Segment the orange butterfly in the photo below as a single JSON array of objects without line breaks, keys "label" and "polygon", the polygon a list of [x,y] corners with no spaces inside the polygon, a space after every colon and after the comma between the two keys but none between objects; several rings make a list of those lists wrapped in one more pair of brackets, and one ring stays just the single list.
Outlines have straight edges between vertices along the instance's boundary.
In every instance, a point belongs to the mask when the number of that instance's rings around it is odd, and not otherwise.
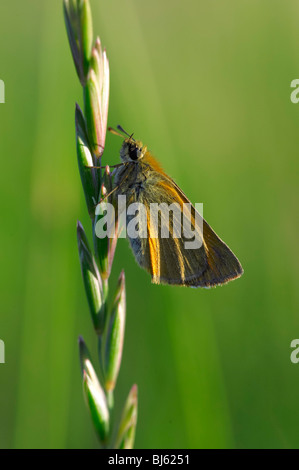
[{"label": "orange butterfly", "polygon": [[[147,236],[131,236],[128,229],[127,233],[135,258],[139,265],[151,274],[152,282],[195,287],[210,287],[226,283],[241,276],[243,272],[241,264],[229,248],[217,235],[191,204],[189,200],[178,186],[162,169],[159,164],[143,144],[135,139],[118,126],[119,130],[127,136],[124,141],[120,151],[122,164],[116,165],[113,191],[115,196],[126,196],[127,209],[132,204],[140,204],[144,207],[147,216],[143,223],[139,217],[139,228],[145,229]],[[192,235],[200,241],[196,249],[186,248],[186,236],[176,236],[174,232],[177,227],[184,229],[181,217],[173,216],[172,221],[167,220],[162,210],[155,226],[151,220],[151,206],[164,204],[168,207],[175,203],[180,209],[180,214],[186,213],[187,208]],[[168,221],[169,227],[169,237],[160,236]],[[132,216],[126,215],[127,226],[132,222]],[[116,135],[123,136],[113,129],[108,129]],[[147,227],[140,227],[141,223]]]}]

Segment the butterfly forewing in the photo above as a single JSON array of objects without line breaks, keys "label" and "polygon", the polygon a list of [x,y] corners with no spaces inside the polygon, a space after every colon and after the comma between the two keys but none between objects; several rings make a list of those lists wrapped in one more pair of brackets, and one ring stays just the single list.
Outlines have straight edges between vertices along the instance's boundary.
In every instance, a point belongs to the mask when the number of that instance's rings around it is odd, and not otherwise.
[{"label": "butterfly forewing", "polygon": [[[239,261],[227,246],[196,211],[188,199],[176,184],[169,178],[162,175],[157,183],[147,187],[139,194],[138,201],[145,205],[147,213],[147,238],[141,238],[137,241],[130,240],[133,251],[138,262],[143,267],[151,274],[153,283],[163,283],[199,287],[208,287],[225,283],[240,276],[243,271]],[[200,242],[201,246],[195,249],[185,247],[187,240],[184,236],[183,216],[184,204],[191,208],[189,215],[191,230]],[[163,211],[159,212],[158,227],[154,225],[151,216],[151,204],[162,204],[169,206],[175,202],[181,210],[179,219],[177,211],[171,212]],[[169,225],[169,237],[165,238],[161,235],[164,227]],[[181,237],[174,236],[174,229],[179,223],[181,230]]]}]

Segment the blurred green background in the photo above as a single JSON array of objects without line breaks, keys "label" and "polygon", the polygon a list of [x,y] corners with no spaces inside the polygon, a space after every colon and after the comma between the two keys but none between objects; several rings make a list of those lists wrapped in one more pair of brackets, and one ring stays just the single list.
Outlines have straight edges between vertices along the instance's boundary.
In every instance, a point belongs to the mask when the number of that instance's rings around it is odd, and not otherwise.
[{"label": "blurred green background", "polygon": [[[203,202],[205,218],[238,256],[246,272],[241,279],[221,288],[206,290],[151,285],[149,276],[137,267],[126,240],[119,240],[113,271],[113,282],[125,267],[127,288],[127,321],[123,360],[115,400],[121,406],[133,382],[139,386],[139,413],[136,448],[298,448],[298,402],[299,366],[290,362],[290,340],[299,337],[298,175],[299,105],[290,103],[291,81],[299,76],[299,7],[297,1],[265,0],[184,0],[145,1],[91,0],[95,32],[107,48],[111,71],[111,90],[108,123],[112,126],[119,124],[145,142],[167,171],[194,202]],[[74,122],[75,100],[82,104],[82,93],[71,58],[62,13],[62,0],[1,1],[0,12],[0,79],[5,81],[6,103],[0,105],[1,203],[1,296],[0,337],[6,344],[6,364],[0,364],[0,447],[92,448],[98,445],[83,398],[76,338],[82,334],[96,359],[96,346],[82,283],[76,243],[76,219],[80,219],[91,234],[76,161]],[[108,134],[105,163],[117,163],[121,140]]]}]

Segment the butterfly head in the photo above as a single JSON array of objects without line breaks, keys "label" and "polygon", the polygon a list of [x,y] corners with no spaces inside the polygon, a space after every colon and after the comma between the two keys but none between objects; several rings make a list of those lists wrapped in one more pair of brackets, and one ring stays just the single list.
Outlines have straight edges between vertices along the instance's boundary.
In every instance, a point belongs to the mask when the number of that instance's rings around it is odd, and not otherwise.
[{"label": "butterfly head", "polygon": [[[123,162],[136,162],[143,158],[147,150],[147,147],[143,145],[141,141],[137,141],[133,138],[133,134],[128,134],[119,124],[117,127],[118,131],[110,127],[108,129],[110,132],[123,138],[127,136],[123,142],[120,152],[120,157]],[[117,132],[120,131],[121,133]]]},{"label": "butterfly head", "polygon": [[132,137],[128,137],[130,138],[125,139],[121,148],[120,153],[121,160],[124,162],[136,162],[141,159],[142,159],[146,151],[146,147],[144,147],[141,141],[135,141]]}]

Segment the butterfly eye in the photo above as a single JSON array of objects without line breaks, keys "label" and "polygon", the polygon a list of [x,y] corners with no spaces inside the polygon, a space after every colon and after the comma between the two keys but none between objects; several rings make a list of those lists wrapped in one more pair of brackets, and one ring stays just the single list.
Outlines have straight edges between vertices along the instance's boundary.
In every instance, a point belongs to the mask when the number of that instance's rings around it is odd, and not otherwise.
[{"label": "butterfly eye", "polygon": [[135,146],[130,146],[129,149],[129,155],[132,161],[133,160],[137,160],[138,158],[138,148]]}]

